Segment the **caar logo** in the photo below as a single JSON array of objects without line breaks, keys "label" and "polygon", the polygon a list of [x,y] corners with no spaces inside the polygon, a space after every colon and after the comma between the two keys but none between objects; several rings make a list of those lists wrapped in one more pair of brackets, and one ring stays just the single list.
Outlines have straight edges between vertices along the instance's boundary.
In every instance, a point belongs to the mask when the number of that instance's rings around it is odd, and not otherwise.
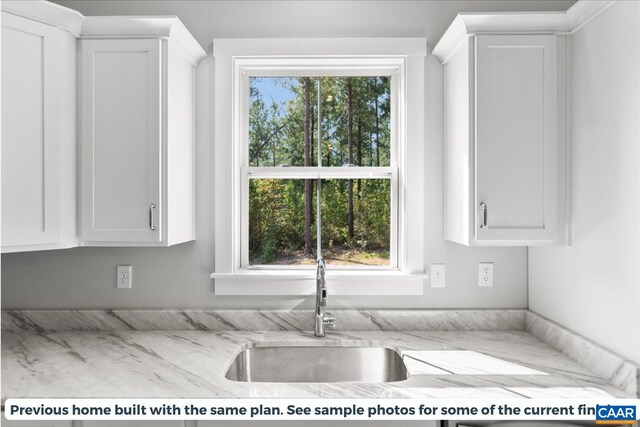
[{"label": "caar logo", "polygon": [[637,420],[636,415],[636,406],[598,406],[596,408],[596,424],[633,424]]}]

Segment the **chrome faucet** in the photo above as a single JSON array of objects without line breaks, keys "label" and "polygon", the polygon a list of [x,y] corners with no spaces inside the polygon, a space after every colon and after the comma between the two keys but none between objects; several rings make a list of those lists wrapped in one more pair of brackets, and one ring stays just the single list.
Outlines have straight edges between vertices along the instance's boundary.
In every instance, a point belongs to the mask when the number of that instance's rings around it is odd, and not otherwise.
[{"label": "chrome faucet", "polygon": [[326,268],[324,259],[319,259],[317,262],[316,279],[316,299],[315,322],[315,337],[325,337],[325,326],[333,328],[336,324],[336,319],[328,313],[325,316],[324,309],[327,303],[327,291],[325,277],[325,270]]}]

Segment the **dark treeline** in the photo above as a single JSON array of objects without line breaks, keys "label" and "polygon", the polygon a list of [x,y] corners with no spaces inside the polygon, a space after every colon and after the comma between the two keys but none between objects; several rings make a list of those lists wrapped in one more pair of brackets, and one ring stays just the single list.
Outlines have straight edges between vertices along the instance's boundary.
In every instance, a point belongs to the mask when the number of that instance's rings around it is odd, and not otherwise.
[{"label": "dark treeline", "polygon": [[[390,162],[390,82],[388,77],[322,77],[321,166],[343,167],[352,166],[388,166]],[[249,154],[250,166],[317,166],[318,110],[317,78],[252,78],[250,87]],[[323,181],[322,204],[322,245],[325,258],[347,259],[350,263],[373,264],[388,263],[390,231],[390,182],[386,179],[332,179]],[[315,180],[251,179],[250,184],[250,211],[249,230],[251,263],[297,263],[315,259],[316,195]],[[269,96],[287,101],[279,103]]]}]

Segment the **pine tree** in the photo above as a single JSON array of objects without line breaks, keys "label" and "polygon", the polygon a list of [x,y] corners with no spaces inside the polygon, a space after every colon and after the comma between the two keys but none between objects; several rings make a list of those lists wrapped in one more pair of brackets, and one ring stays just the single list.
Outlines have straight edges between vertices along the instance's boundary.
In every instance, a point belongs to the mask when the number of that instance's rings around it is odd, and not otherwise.
[{"label": "pine tree", "polygon": [[[311,166],[311,157],[310,153],[311,147],[311,138],[310,125],[311,121],[310,100],[310,78],[306,77],[304,79],[305,113],[304,120],[304,166]],[[308,256],[312,255],[311,223],[312,221],[312,200],[313,184],[311,179],[305,179],[304,193],[305,197],[305,238],[304,253]]]},{"label": "pine tree", "polygon": [[[347,130],[348,150],[348,163],[350,167],[353,163],[353,89],[352,78],[347,78],[348,118]],[[348,179],[348,234],[350,238],[354,238],[354,212],[353,189],[353,179]]]}]

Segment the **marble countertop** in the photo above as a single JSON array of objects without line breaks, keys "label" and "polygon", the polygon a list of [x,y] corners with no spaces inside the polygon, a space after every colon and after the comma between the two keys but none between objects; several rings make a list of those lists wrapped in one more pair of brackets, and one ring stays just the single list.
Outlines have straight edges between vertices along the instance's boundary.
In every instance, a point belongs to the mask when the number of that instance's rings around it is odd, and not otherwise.
[{"label": "marble countertop", "polygon": [[[4,330],[2,334],[2,403],[8,398],[241,398],[245,397],[349,398],[593,398],[629,396],[525,331],[330,331],[325,338],[315,338],[311,333],[302,331],[167,331],[37,332]],[[395,349],[402,355],[410,375],[407,381],[385,383],[249,383],[226,380],[225,374],[235,355],[247,347],[267,345],[320,345],[383,346]]]}]

